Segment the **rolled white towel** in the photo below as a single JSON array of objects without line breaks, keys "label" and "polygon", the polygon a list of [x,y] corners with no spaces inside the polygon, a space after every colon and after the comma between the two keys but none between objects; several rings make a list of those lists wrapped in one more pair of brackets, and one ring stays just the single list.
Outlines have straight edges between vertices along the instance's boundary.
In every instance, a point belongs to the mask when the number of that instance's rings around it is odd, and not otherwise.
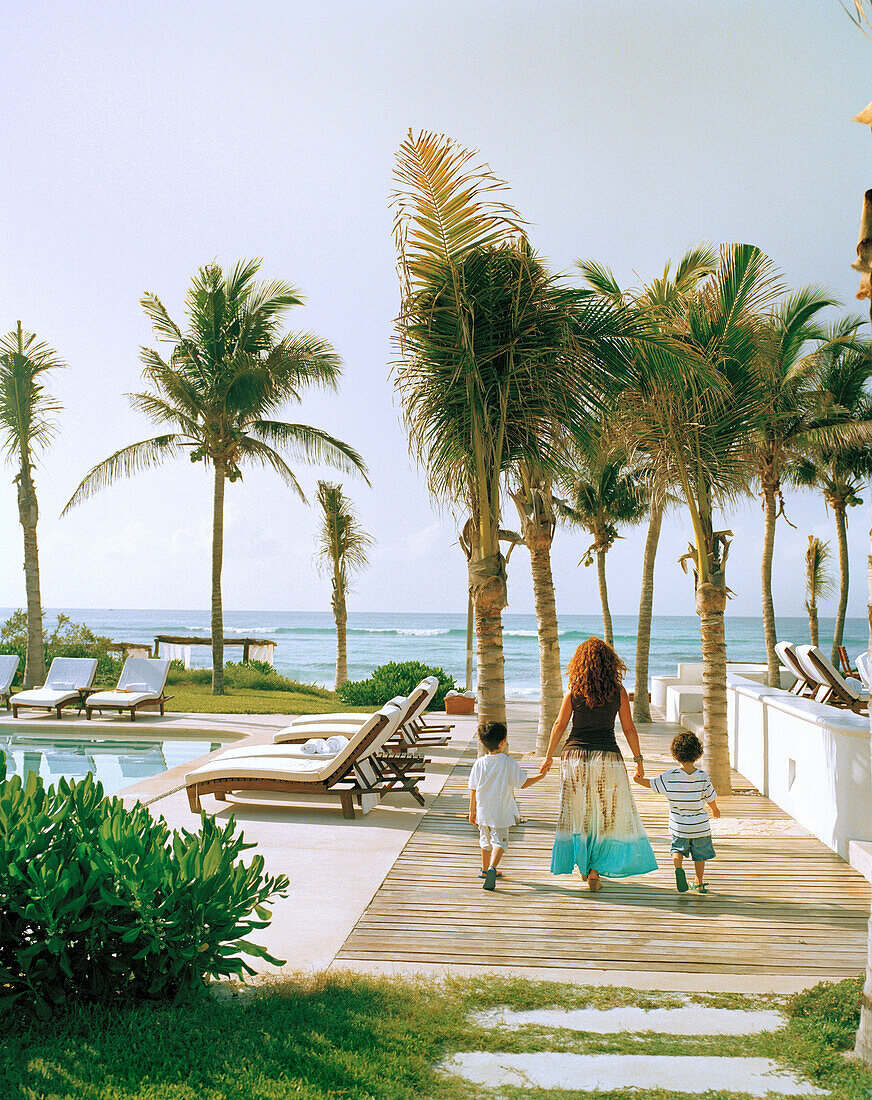
[{"label": "rolled white towel", "polygon": [[335,735],[326,739],[324,754],[334,755],[342,751],[349,744],[349,739],[342,735]]},{"label": "rolled white towel", "polygon": [[150,690],[146,683],[129,682],[120,690],[125,690],[128,692],[134,692],[139,693],[146,692]]},{"label": "rolled white towel", "polygon": [[305,742],[301,747],[301,751],[308,755],[320,755],[325,754],[326,747],[326,743],[324,739],[312,738]]}]

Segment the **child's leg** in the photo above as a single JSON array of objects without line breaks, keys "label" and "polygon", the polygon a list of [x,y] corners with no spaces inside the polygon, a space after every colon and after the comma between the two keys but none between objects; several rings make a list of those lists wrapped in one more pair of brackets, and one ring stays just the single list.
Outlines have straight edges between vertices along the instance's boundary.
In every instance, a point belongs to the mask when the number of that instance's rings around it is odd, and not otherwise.
[{"label": "child's leg", "polygon": [[504,848],[495,845],[491,852],[489,866],[493,868],[497,868],[501,860],[504,853]]},{"label": "child's leg", "polygon": [[481,853],[482,871],[485,873],[490,865],[491,855],[491,848],[481,848]]},{"label": "child's leg", "polygon": [[682,853],[673,850],[673,863],[675,868],[678,869],[682,867],[683,861],[683,857]]},{"label": "child's leg", "polygon": [[687,891],[688,885],[685,873],[683,869],[683,859],[685,854],[689,854],[688,849],[688,842],[681,838],[673,837],[671,848],[675,873],[676,886],[679,892],[683,893]]},{"label": "child's leg", "polygon": [[694,866],[697,883],[702,885],[704,878],[705,860],[700,861],[694,861]]},{"label": "child's leg", "polygon": [[496,828],[491,830],[491,839],[492,847],[489,866],[496,869],[499,864],[508,845],[508,829]]}]

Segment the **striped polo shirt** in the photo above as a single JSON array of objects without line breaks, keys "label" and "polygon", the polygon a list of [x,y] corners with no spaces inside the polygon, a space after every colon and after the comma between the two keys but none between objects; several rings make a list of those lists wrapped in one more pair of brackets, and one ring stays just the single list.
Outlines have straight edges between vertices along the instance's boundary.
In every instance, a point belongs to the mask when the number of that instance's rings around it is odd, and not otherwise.
[{"label": "striped polo shirt", "polygon": [[651,780],[651,789],[667,797],[669,804],[669,829],[674,837],[691,838],[709,835],[711,830],[706,804],[717,798],[706,771],[698,768],[688,774],[681,767],[665,772]]}]

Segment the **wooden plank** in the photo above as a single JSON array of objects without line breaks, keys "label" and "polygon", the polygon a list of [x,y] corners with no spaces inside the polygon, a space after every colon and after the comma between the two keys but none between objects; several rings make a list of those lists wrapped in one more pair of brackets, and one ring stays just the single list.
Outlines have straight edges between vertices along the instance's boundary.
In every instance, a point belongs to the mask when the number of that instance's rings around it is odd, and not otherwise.
[{"label": "wooden plank", "polygon": [[[606,882],[602,891],[591,896],[578,876],[551,876],[549,866],[557,813],[558,790],[555,772],[518,797],[525,821],[514,830],[497,891],[483,894],[478,873],[480,857],[475,829],[467,823],[467,778],[476,754],[470,749],[456,767],[339,952],[341,960],[577,970],[603,969],[658,973],[674,970],[677,957],[682,969],[699,973],[802,975],[835,979],[860,973],[864,967],[870,885],[813,836],[779,834],[777,829],[790,827],[790,817],[756,792],[718,800],[723,810],[746,834],[714,837],[718,857],[706,868],[711,892],[704,897],[674,891],[665,801],[644,788],[632,788],[661,870],[646,877]],[[674,727],[656,723],[639,729],[650,775],[672,764],[666,751]],[[510,720],[513,752],[534,745],[535,726]],[[521,765],[530,773],[539,761],[522,758]]]}]

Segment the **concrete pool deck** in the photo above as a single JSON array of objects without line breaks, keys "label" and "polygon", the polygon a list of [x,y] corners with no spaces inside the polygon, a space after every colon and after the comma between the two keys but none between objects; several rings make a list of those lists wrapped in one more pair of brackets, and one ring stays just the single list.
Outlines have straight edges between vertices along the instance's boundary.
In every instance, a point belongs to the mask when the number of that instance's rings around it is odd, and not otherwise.
[{"label": "concrete pool deck", "polygon": [[[475,756],[475,718],[460,717],[448,745],[429,749],[424,808],[402,794],[390,795],[366,816],[343,820],[338,806],[226,805],[206,796],[204,808],[222,820],[234,814],[248,841],[254,841],[269,873],[289,875],[290,892],[272,906],[272,923],[255,938],[294,971],[346,970],[387,974],[468,974],[492,972],[575,983],[613,984],[648,989],[742,992],[785,992],[863,972],[870,883],[734,773],[735,795],[720,801],[725,817],[714,825],[718,859],[711,864],[711,893],[704,898],[676,894],[669,852],[665,802],[647,789],[632,788],[660,867],[650,875],[607,884],[592,897],[577,876],[552,877],[548,865],[557,811],[557,771],[518,797],[525,823],[514,829],[502,879],[493,895],[483,892],[477,876],[478,836],[467,820],[466,778]],[[123,790],[124,800],[142,799],[173,828],[192,828],[197,820],[188,807],[183,777],[197,761]],[[510,745],[528,773],[535,770],[535,704],[509,704]],[[263,743],[288,722],[287,716],[195,716],[197,721]],[[668,746],[676,727],[657,720],[639,730],[650,775],[670,766]],[[257,959],[253,965],[265,976],[283,973]]]}]

